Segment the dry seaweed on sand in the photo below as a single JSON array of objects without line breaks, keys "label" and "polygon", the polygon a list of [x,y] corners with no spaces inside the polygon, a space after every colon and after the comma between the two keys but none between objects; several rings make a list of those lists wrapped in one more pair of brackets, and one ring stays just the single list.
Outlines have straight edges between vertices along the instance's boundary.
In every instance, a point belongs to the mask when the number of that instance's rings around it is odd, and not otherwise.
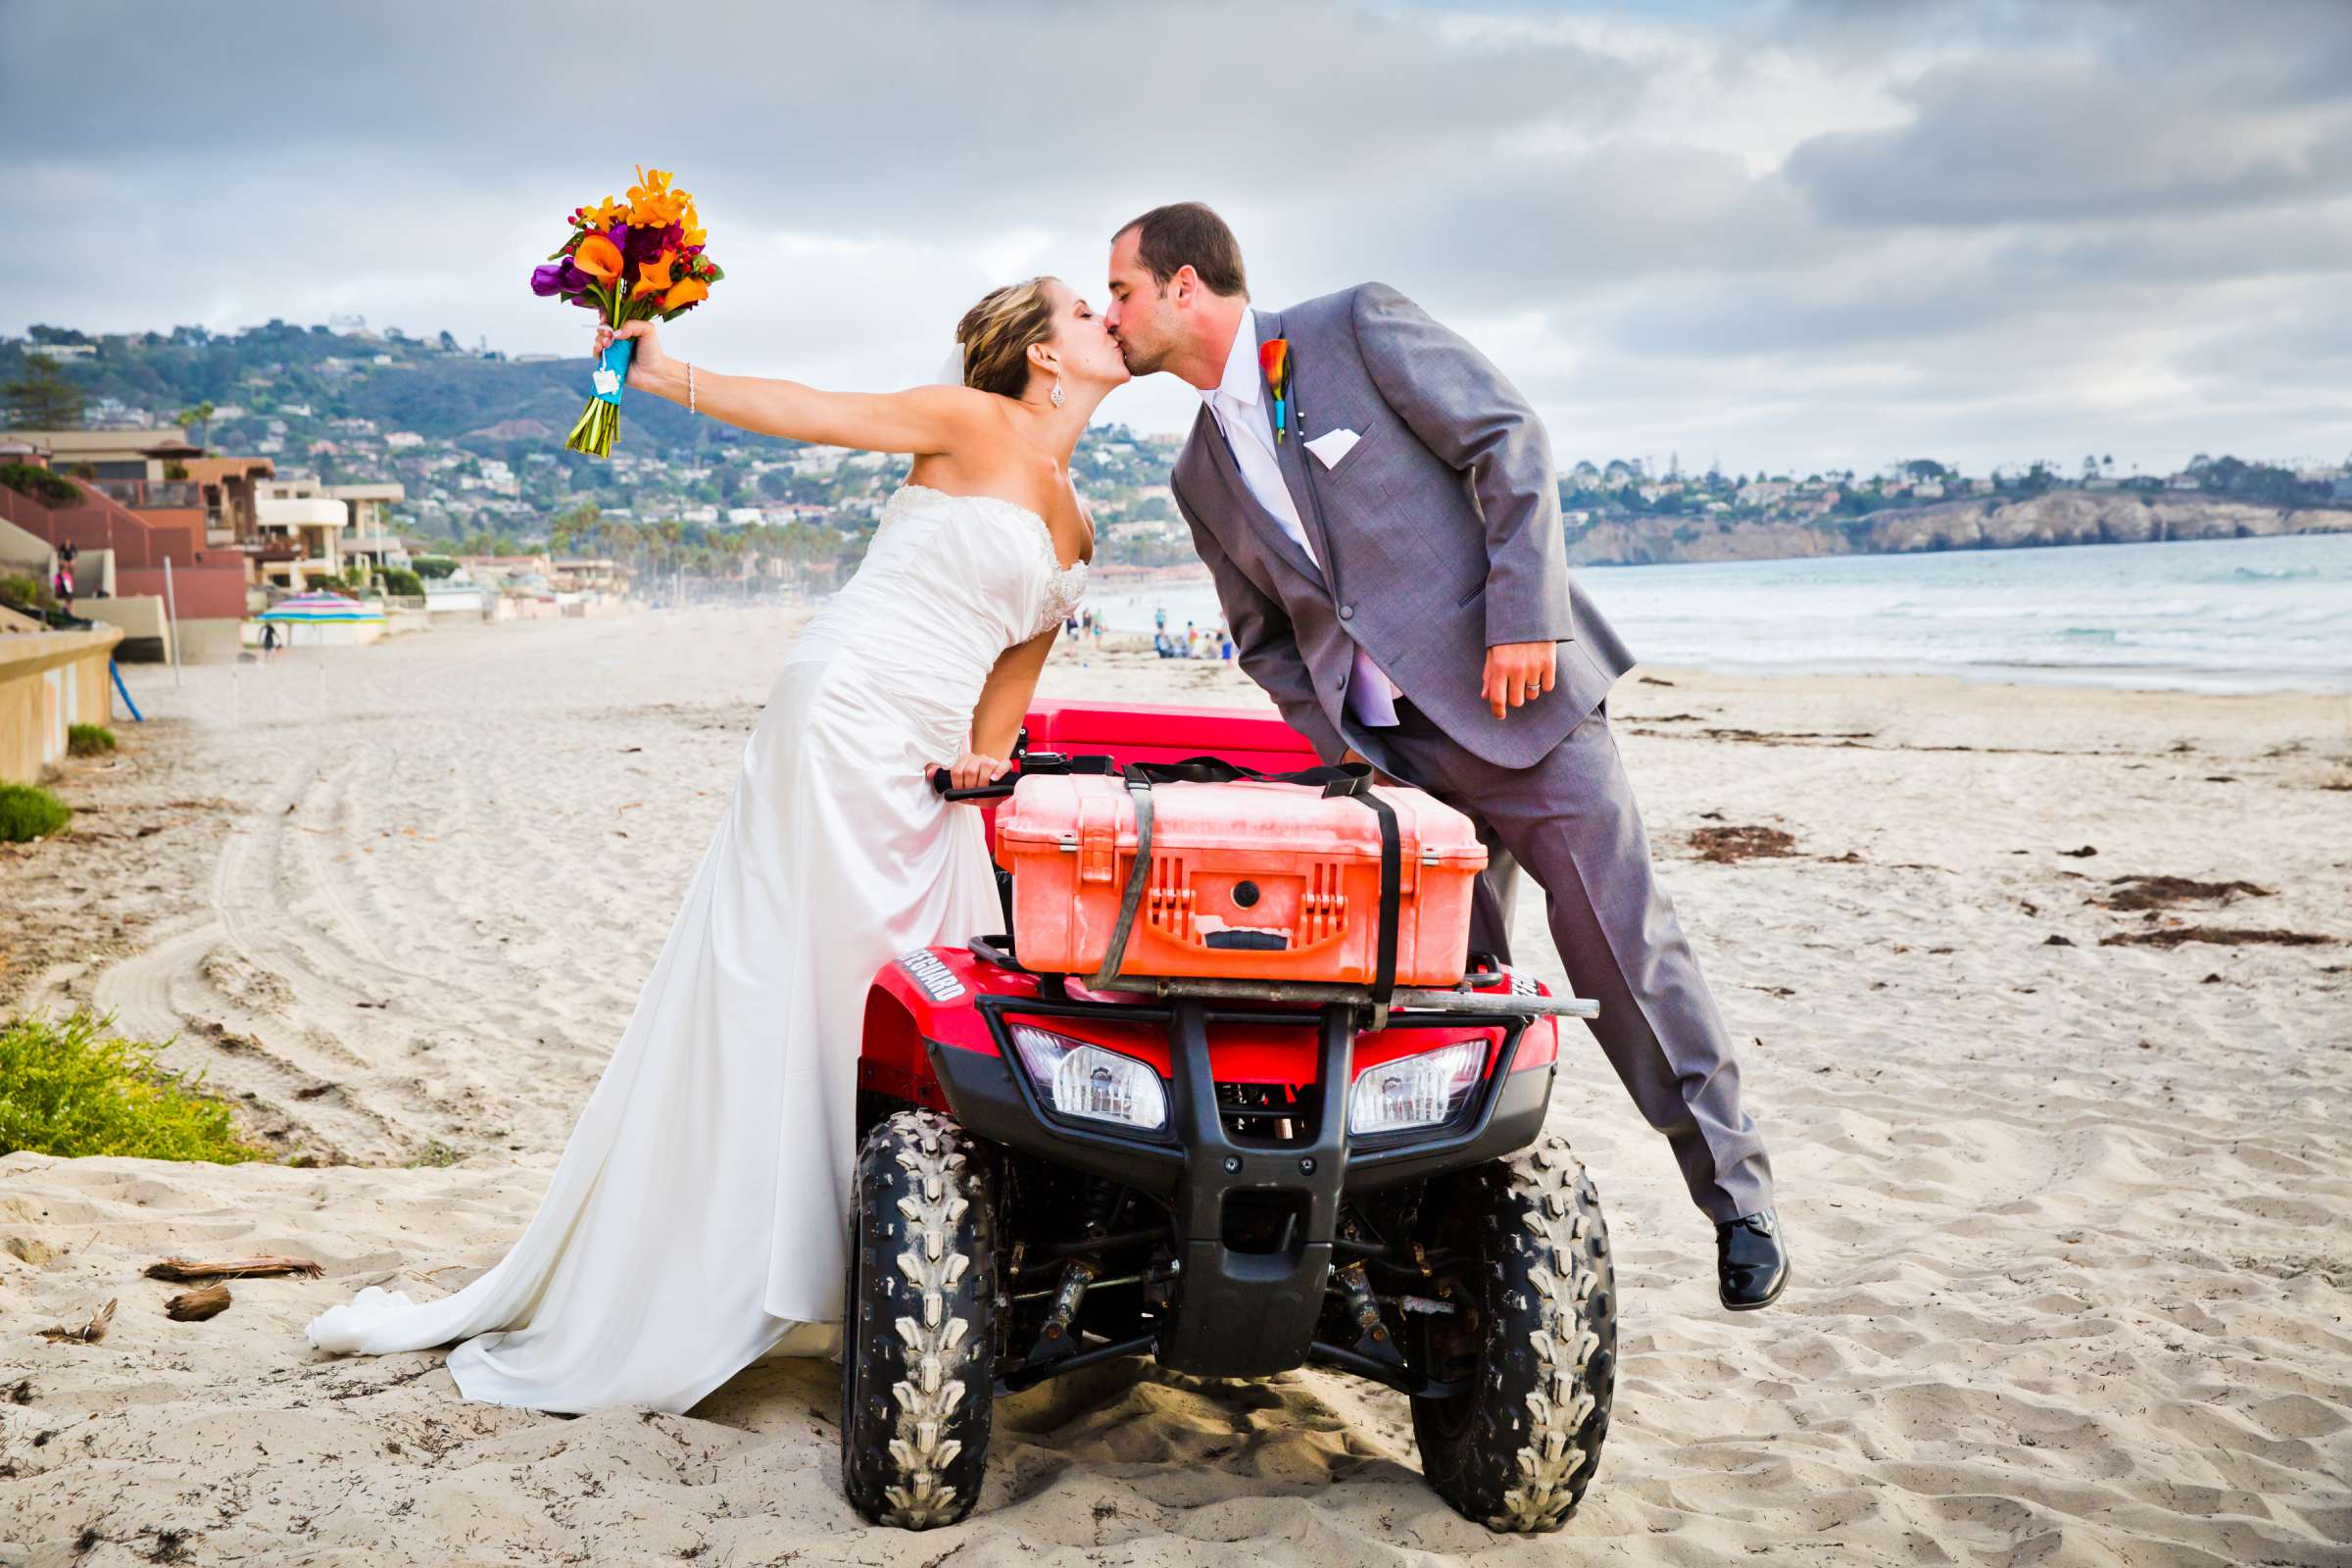
[{"label": "dry seaweed on sand", "polygon": [[1781,829],[1756,824],[1737,824],[1696,829],[1690,836],[1691,847],[1700,859],[1718,863],[1729,863],[1756,858],[1784,858],[1795,854],[1795,841],[1792,835]]},{"label": "dry seaweed on sand", "polygon": [[2088,902],[2118,910],[2139,910],[2176,907],[2187,903],[2207,902],[2230,903],[2240,897],[2271,897],[2275,891],[2244,880],[2206,882],[2171,875],[2133,875],[2112,878],[2113,892],[2103,899],[2095,897]]},{"label": "dry seaweed on sand", "polygon": [[71,1327],[59,1326],[40,1331],[40,1337],[53,1343],[70,1343],[94,1344],[103,1339],[117,1308],[117,1300],[110,1299],[82,1324]]},{"label": "dry seaweed on sand", "polygon": [[144,1271],[149,1278],[182,1282],[212,1279],[292,1274],[313,1278],[322,1277],[322,1266],[311,1258],[285,1255],[269,1255],[210,1261],[199,1261],[175,1255],[150,1264]]},{"label": "dry seaweed on sand", "polygon": [[176,1321],[202,1321],[218,1315],[233,1304],[233,1298],[227,1285],[216,1282],[170,1298],[164,1305],[167,1315]]},{"label": "dry seaweed on sand", "polygon": [[2193,925],[2167,927],[2110,935],[2103,940],[2102,946],[2136,945],[2169,949],[2192,942],[2226,946],[2270,945],[2294,947],[2331,945],[2338,939],[2328,935],[2274,928],[2227,928]]}]

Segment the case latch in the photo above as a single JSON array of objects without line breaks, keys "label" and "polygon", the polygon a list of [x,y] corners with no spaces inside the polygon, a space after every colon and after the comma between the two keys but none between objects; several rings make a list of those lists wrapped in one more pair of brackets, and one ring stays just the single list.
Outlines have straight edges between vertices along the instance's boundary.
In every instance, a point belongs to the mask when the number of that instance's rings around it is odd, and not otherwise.
[{"label": "case latch", "polygon": [[1082,805],[1078,828],[1079,879],[1081,883],[1111,883],[1115,879],[1118,838],[1117,802],[1086,800]]}]

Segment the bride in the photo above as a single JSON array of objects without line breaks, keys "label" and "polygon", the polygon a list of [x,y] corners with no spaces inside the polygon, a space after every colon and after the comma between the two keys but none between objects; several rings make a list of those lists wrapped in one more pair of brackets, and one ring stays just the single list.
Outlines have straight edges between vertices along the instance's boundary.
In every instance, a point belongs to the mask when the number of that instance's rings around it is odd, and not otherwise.
[{"label": "bride", "polygon": [[1058,279],[1041,277],[991,292],[958,324],[963,382],[881,395],[828,393],[789,381],[707,373],[669,356],[647,320],[618,329],[636,342],[626,383],[753,432],[914,456],[855,576],[812,616],[789,652],[740,763],[730,800],[629,1021],[572,1133],[539,1208],[504,1260],[454,1296],[420,1303],[372,1286],[310,1322],[310,1343],[333,1352],[378,1353],[459,1344],[447,1363],[466,1398],[564,1412],[629,1405],[682,1413],[762,1353],[833,1354],[840,1340],[858,1028],[869,977],[898,953],[966,940],[1001,920],[978,812],[940,801],[926,774],[945,762],[962,787],[1001,777],[1052,642],[1082,593],[1093,529],[1068,476],[1069,456],[1099,403],[1128,372],[1101,318]]}]

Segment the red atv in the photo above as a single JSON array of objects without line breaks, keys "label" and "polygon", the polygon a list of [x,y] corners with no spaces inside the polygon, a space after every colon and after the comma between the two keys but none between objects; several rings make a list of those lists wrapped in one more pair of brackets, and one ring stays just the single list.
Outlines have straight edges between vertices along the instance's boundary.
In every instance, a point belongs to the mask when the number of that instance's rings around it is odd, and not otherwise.
[{"label": "red atv", "polygon": [[[1116,990],[1024,967],[1011,931],[902,956],[875,976],[864,1018],[858,1080],[857,1195],[851,1224],[841,1431],[846,1494],[866,1519],[918,1530],[961,1520],[979,1495],[995,1396],[1110,1358],[1144,1355],[1197,1377],[1258,1377],[1308,1364],[1358,1374],[1407,1394],[1426,1477],[1453,1508],[1499,1531],[1552,1531],[1572,1513],[1596,1469],[1614,1390],[1615,1310],[1605,1224],[1593,1187],[1565,1142],[1543,1132],[1557,1054],[1556,1018],[1596,1011],[1475,953],[1459,985],[1438,989],[1120,974]],[[1029,714],[1019,776],[1213,758],[1269,773],[1314,763],[1307,742],[1274,717],[1213,710],[1049,704]],[[1001,802],[1017,779],[950,795]]]}]

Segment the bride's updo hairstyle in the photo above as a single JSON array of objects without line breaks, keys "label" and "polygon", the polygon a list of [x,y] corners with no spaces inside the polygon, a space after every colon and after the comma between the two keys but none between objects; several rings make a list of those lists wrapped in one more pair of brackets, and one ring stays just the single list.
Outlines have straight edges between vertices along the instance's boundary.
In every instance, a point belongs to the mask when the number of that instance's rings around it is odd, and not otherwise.
[{"label": "bride's updo hairstyle", "polygon": [[970,388],[1017,399],[1025,392],[1032,371],[1026,353],[1033,344],[1051,341],[1054,335],[1053,306],[1047,290],[1050,277],[1038,276],[1022,282],[1000,287],[984,297],[960,319],[955,335],[963,349],[963,384]]}]

